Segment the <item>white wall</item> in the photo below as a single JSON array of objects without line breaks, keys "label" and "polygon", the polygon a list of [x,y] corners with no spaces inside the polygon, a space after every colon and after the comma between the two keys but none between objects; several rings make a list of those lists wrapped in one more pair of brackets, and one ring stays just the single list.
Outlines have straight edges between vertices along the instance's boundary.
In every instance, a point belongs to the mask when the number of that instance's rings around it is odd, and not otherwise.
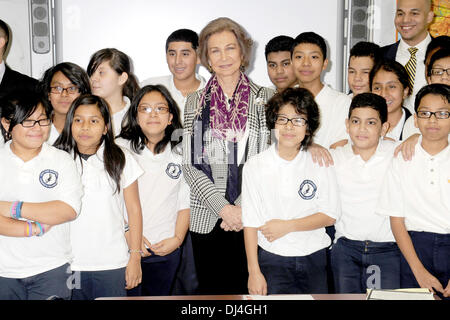
[{"label": "white wall", "polygon": [[373,23],[371,27],[373,31],[373,37],[371,41],[380,45],[380,46],[384,46],[392,43],[396,41],[396,35],[397,33],[395,28],[394,21],[396,9],[396,0],[373,0]]},{"label": "white wall", "polygon": [[[188,28],[198,32],[211,20],[221,16],[227,16],[241,24],[255,41],[255,55],[254,64],[248,75],[258,84],[267,86],[271,85],[267,75],[264,53],[265,44],[273,37],[282,34],[294,37],[305,31],[313,31],[323,36],[328,41],[330,66],[324,78],[325,82],[338,89],[342,87],[342,64],[337,62],[342,61],[342,10],[343,0],[322,0],[318,1],[302,0],[246,0],[215,1],[211,0],[175,0],[167,1],[151,0],[55,0],[57,61],[73,61],[86,69],[90,57],[95,51],[107,47],[114,47],[127,53],[134,62],[135,73],[141,81],[149,77],[169,74],[165,59],[165,40],[172,31],[181,28]],[[199,72],[208,78],[210,74],[202,67]]]},{"label": "white wall", "polygon": [[51,11],[51,0],[46,0],[48,4],[40,3],[36,6],[45,7],[48,14],[35,22],[45,22],[49,28],[48,37],[49,50],[44,53],[38,53],[33,50],[32,45],[32,17],[33,6],[31,0],[0,0],[0,18],[8,24],[12,33],[10,49],[6,59],[9,66],[18,71],[36,78],[40,78],[45,70],[54,65],[54,52],[52,32]]},{"label": "white wall", "polygon": [[[337,89],[342,89],[346,63],[344,54],[342,18],[344,2],[350,0],[230,0],[226,1],[208,0],[174,0],[167,2],[156,0],[46,0],[55,5],[56,35],[56,56],[35,54],[30,47],[30,23],[29,0],[0,0],[0,17],[9,24],[13,32],[12,46],[6,61],[11,67],[23,73],[40,78],[44,70],[55,62],[72,61],[85,68],[92,53],[104,47],[116,47],[130,55],[134,62],[135,72],[140,80],[153,76],[168,74],[164,50],[165,40],[172,31],[181,28],[190,28],[198,32],[211,20],[220,16],[228,16],[243,25],[255,41],[254,62],[249,74],[254,81],[262,85],[271,85],[267,75],[264,54],[264,46],[272,37],[282,34],[293,36],[305,31],[314,31],[324,36],[328,43],[330,64],[323,80]],[[372,41],[382,45],[394,42],[396,33],[393,22],[396,0],[372,0],[373,12]],[[208,79],[209,74],[202,66],[199,72]]]},{"label": "white wall", "polygon": [[9,53],[7,57],[6,62],[16,70],[22,73],[31,74],[31,51],[29,33],[30,33],[29,28],[30,28],[29,21],[28,0],[0,0],[0,19],[7,23],[12,31],[12,35]]}]

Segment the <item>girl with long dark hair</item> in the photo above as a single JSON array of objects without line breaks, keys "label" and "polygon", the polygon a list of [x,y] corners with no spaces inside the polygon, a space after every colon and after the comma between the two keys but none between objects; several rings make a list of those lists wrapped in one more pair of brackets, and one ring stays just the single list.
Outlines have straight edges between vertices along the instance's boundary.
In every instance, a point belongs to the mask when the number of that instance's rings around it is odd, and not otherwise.
[{"label": "girl with long dark hair", "polygon": [[[103,296],[126,296],[126,290],[137,286],[141,280],[140,260],[141,256],[142,217],[137,184],[137,178],[144,172],[128,151],[115,144],[108,105],[102,98],[92,95],[81,95],[72,105],[67,115],[65,126],[61,135],[55,143],[55,146],[70,153],[74,159],[81,176],[84,188],[80,218],[71,224],[70,236],[74,258],[71,269],[80,273],[81,287],[74,287],[72,298],[76,300],[90,300]],[[125,233],[128,229],[130,242],[128,248]],[[128,218],[128,226],[125,225],[124,217]]]},{"label": "girl with long dark hair", "polygon": [[125,119],[127,124],[123,127],[118,143],[129,148],[146,173],[138,178],[140,198],[143,215],[143,241],[142,250],[147,252],[148,256],[143,258],[141,262],[143,277],[142,285],[130,291],[128,295],[170,295],[181,258],[181,246],[187,233],[189,222],[189,189],[184,179],[181,167],[182,155],[179,144],[182,133],[178,106],[166,88],[161,85],[147,85],[138,92],[129,109]]}]

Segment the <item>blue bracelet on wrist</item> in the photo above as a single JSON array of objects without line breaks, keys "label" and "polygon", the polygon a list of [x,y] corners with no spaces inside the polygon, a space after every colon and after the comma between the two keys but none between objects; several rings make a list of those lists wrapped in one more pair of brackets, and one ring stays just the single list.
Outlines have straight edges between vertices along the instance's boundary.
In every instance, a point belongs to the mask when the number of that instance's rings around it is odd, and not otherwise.
[{"label": "blue bracelet on wrist", "polygon": [[23,201],[19,201],[16,208],[16,213],[15,217],[16,219],[20,219],[21,217],[21,211],[23,203]]},{"label": "blue bracelet on wrist", "polygon": [[40,233],[36,235],[39,237],[43,235],[44,234],[43,229],[40,223],[36,221],[35,224],[39,227]]}]

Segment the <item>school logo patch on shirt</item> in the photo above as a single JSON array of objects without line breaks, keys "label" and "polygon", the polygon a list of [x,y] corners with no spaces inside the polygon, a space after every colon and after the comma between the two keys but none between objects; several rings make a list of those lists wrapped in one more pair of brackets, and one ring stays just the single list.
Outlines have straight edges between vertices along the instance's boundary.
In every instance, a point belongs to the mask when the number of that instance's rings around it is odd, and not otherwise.
[{"label": "school logo patch on shirt", "polygon": [[305,200],[311,200],[315,196],[317,189],[317,185],[316,187],[315,183],[310,180],[304,180],[301,184],[298,192],[301,197]]},{"label": "school logo patch on shirt", "polygon": [[180,165],[172,163],[169,163],[166,170],[166,174],[171,178],[173,179],[177,179],[180,177],[182,170]]},{"label": "school logo patch on shirt", "polygon": [[55,171],[48,169],[46,169],[40,173],[39,180],[42,185],[47,188],[52,188],[56,186],[58,181],[58,173]]}]

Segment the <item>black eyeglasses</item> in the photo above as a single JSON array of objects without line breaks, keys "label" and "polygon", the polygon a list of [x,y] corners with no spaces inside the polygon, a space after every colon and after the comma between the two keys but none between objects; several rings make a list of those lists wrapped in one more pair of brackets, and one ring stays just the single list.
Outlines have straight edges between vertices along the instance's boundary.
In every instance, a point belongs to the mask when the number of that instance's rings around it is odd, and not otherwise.
[{"label": "black eyeglasses", "polygon": [[30,128],[35,126],[37,122],[41,127],[44,126],[49,126],[51,123],[51,119],[47,118],[46,119],[34,120],[23,120],[21,123],[22,126],[26,128]]},{"label": "black eyeglasses", "polygon": [[291,122],[293,126],[301,127],[306,125],[307,124],[307,120],[303,118],[299,117],[295,118],[288,118],[284,116],[280,115],[278,115],[276,121],[277,124],[283,125],[287,125],[288,122]]},{"label": "black eyeglasses", "polygon": [[79,92],[79,88],[76,86],[70,86],[65,88],[60,86],[53,86],[55,87],[50,87],[50,92],[56,94],[62,94],[65,90],[67,94],[71,95],[75,94]]},{"label": "black eyeglasses", "polygon": [[435,112],[427,111],[418,111],[417,113],[417,117],[426,119],[431,118],[432,115],[435,115],[436,119],[448,119],[450,116],[450,112],[448,111],[439,111]]},{"label": "black eyeglasses", "polygon": [[444,72],[445,74],[446,72],[447,76],[450,76],[450,68],[445,69],[441,68],[432,68],[431,71],[431,75],[434,76],[443,76]]}]

